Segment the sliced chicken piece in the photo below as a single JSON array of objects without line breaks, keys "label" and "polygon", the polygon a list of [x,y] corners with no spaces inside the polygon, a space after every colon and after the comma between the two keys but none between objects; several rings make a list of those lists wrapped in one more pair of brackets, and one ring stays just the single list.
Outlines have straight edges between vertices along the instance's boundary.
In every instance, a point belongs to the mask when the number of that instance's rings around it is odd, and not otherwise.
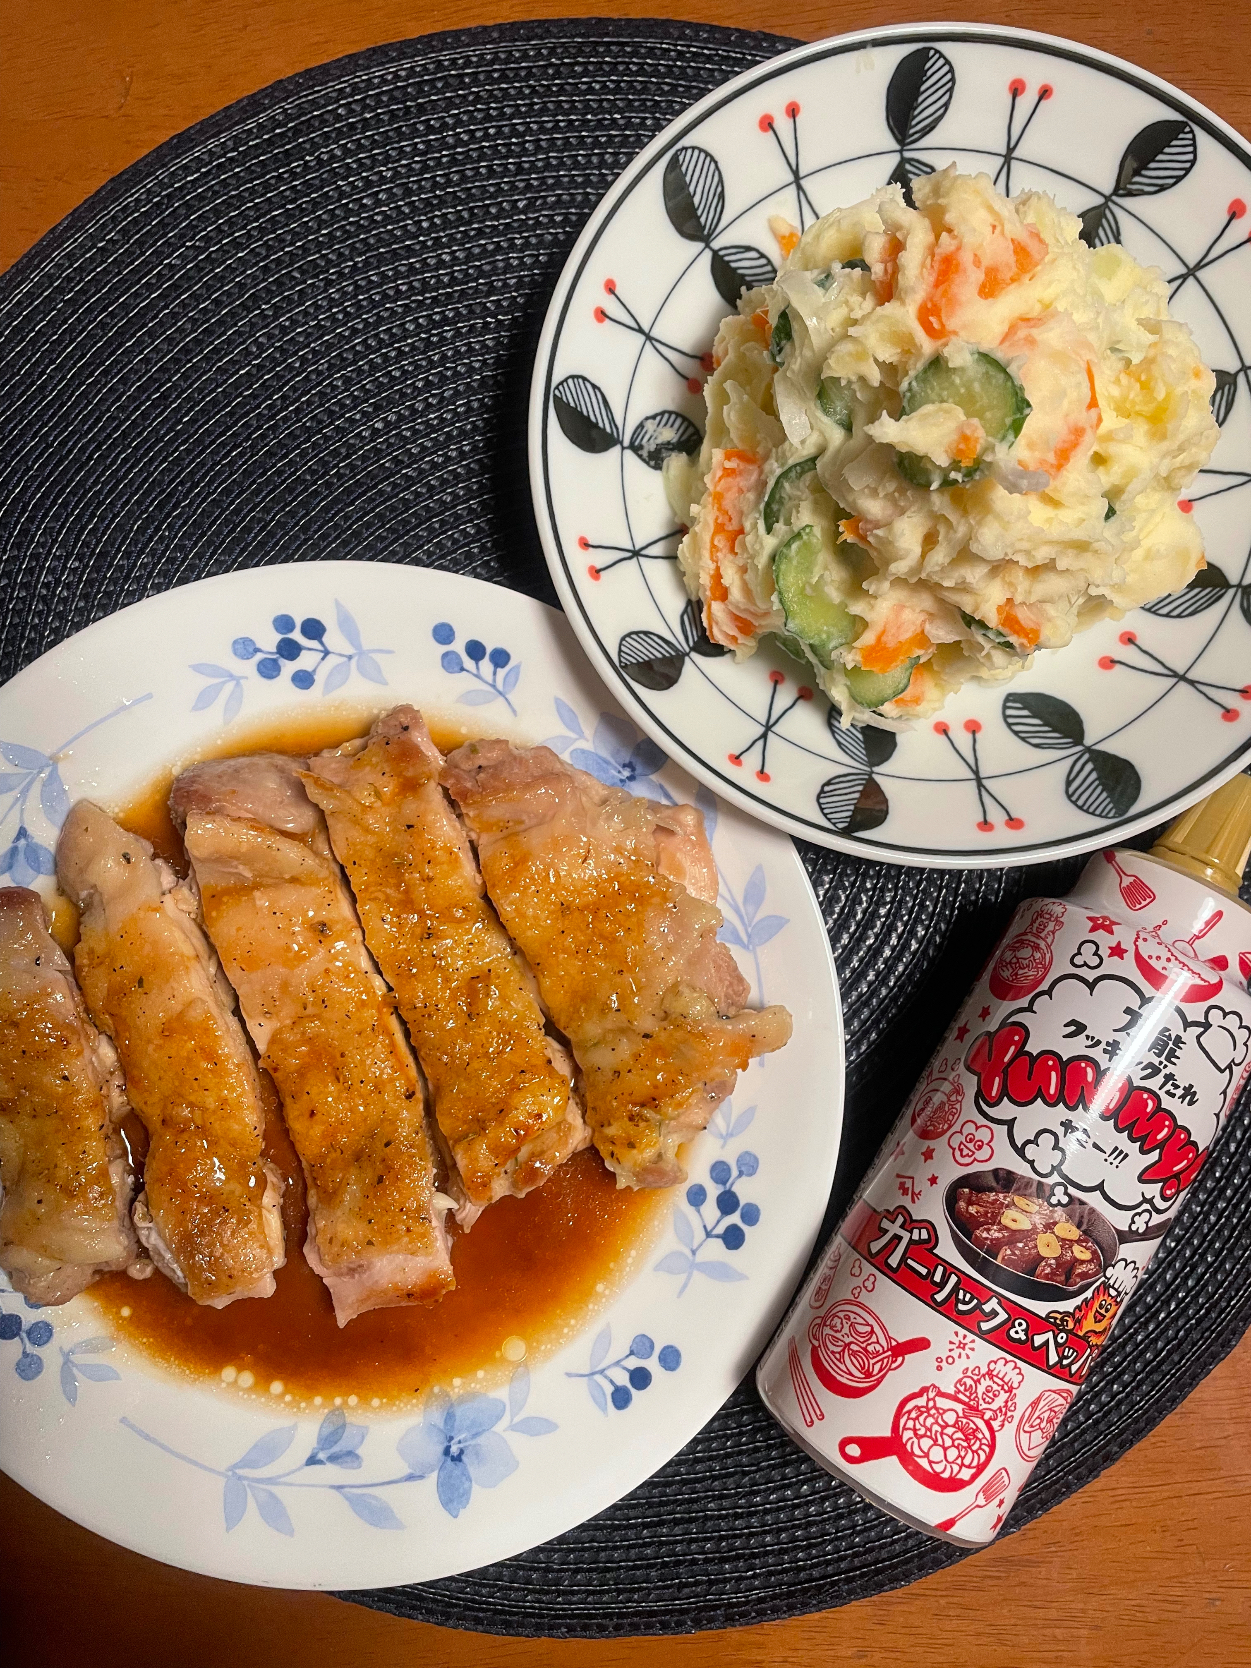
[{"label": "sliced chicken piece", "polygon": [[703,1127],[753,1057],[782,1047],[791,1037],[791,1017],[782,1007],[743,1011],[749,988],[717,935],[723,920],[716,906],[716,871],[699,812],[689,806],[667,807],[603,785],[542,746],[522,751],[503,741],[469,742],[450,756],[443,776],[475,841],[489,897],[537,976],[541,997],[556,1026],[568,1036],[584,1078],[587,1118],[595,1144],[622,1186],[667,1186],[684,1179],[676,1148]]},{"label": "sliced chicken piece", "polygon": [[206,925],[236,991],[249,1032],[279,1090],[287,1127],[306,1174],[309,1211],[306,1256],[331,1293],[340,1327],[365,1310],[435,1300],[453,1286],[444,1218],[451,1201],[438,1192],[420,1076],[387,990],[371,960],[320,813],[304,793],[298,761],[273,754],[194,765],[177,779],[170,801],[199,885]]},{"label": "sliced chicken piece", "polygon": [[141,837],[125,832],[100,808],[83,800],[72,809],[62,829],[57,852],[58,880],[82,912],[74,965],[92,1018],[113,1041],[124,1069],[130,1101],[149,1134],[142,1193],[134,1206],[135,1226],[154,1263],[197,1303],[220,1309],[241,1298],[272,1296],[275,1270],[284,1263],[280,1173],[262,1158],[264,1112],[257,1070],[220,968],[199,924],[196,895]]},{"label": "sliced chicken piece", "polygon": [[327,820],[331,842],[354,891],[367,943],[394,992],[431,1092],[435,1117],[466,1198],[457,1218],[466,1227],[483,1208],[504,1195],[525,1195],[590,1138],[571,1088],[572,1061],[548,1036],[529,970],[523,967],[488,902],[469,841],[439,782],[443,761],[418,711],[402,706],[376,722],[367,740],[313,758],[302,781]]},{"label": "sliced chicken piece", "polygon": [[14,887],[0,889],[0,1265],[17,1291],[44,1306],[65,1303],[101,1275],[134,1265],[136,1273],[151,1271],[141,1259],[129,1216],[134,1180],[118,1125],[128,1109],[115,1050],[90,1021],[68,960],[51,935],[43,903],[34,891]]}]

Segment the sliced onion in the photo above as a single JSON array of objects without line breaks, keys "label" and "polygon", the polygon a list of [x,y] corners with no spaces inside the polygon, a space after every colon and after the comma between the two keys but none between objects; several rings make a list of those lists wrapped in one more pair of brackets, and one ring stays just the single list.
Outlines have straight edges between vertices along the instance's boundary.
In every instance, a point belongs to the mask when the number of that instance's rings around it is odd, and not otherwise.
[{"label": "sliced onion", "polygon": [[803,443],[811,433],[812,425],[806,400],[788,373],[780,372],[774,381],[774,394],[778,415],[789,441],[796,446]]}]

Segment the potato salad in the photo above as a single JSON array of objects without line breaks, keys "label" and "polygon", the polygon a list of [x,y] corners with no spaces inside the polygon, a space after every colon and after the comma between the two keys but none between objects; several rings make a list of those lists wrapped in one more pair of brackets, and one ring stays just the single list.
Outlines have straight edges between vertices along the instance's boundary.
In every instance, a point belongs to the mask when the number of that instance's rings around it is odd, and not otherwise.
[{"label": "potato salad", "polygon": [[950,168],[914,182],[915,209],[895,184],[819,220],[801,235],[781,224],[784,259],[774,284],[747,292],[717,333],[701,454],[668,463],[669,497],[688,528],[678,557],[710,638],[745,658],[770,633],[806,665],[848,722],[898,726],[933,713],[967,680],[1005,681],[1085,628],[1185,585],[1204,561],[1200,534],[1177,500],[1210,456],[1218,433],[1209,404],[1215,383],[1188,328],[1168,315],[1166,282],[1115,245],[1091,249],[1080,240],[1078,219],[1040,192],[1004,199],[985,176],[967,177]]}]

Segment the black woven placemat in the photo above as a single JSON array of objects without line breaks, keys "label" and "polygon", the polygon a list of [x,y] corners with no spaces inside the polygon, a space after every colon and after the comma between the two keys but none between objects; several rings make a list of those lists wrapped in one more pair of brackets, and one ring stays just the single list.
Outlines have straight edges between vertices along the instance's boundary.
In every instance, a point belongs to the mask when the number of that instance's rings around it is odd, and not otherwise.
[{"label": "black woven placemat", "polygon": [[[547,296],[593,205],[634,153],[697,96],[792,43],[772,36],[666,22],[551,22],[428,36],[332,63],[261,92],[170,141],[101,190],[0,279],[0,670],[5,676],[91,619],[177,583],[258,563],[334,557],[403,561],[463,571],[554,601],[531,518],[524,437],[529,374]],[[962,1555],[882,1517],[790,1445],[746,1385],[680,1455],[626,1499],[569,1534],[505,1563],[435,1583],[344,1595],[403,1616],[502,1633],[594,1636],[691,1631],[820,1610],[914,1580]],[[850,1080],[847,1135],[829,1216],[840,1210],[1018,897],[1071,885],[1078,863],[985,873],[906,870],[803,847],[834,945],[846,1010]],[[1231,1348],[1251,1321],[1251,1105],[1245,1101],[1117,1333],[1009,1521],[1015,1529],[1079,1488],[1150,1430]]]}]

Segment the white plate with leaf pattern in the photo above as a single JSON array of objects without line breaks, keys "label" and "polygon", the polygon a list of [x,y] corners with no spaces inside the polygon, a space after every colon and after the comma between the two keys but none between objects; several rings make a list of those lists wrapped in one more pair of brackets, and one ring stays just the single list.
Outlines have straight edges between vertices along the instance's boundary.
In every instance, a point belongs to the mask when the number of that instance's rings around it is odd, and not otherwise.
[{"label": "white plate with leaf pattern", "polygon": [[51,892],[55,835],[72,801],[87,795],[121,807],[168,766],[217,746],[224,734],[331,700],[368,717],[401,700],[526,743],[545,742],[599,779],[660,800],[695,798],[704,810],[720,875],[724,930],[757,1000],[785,1002],[796,1019],[792,1044],[752,1067],[687,1155],[689,1180],[654,1217],[656,1236],[632,1277],[557,1354],[493,1372],[480,1384],[434,1388],[421,1403],[373,1412],[364,1396],[321,1407],[295,1405],[281,1387],[195,1380],[161,1367],[107,1327],[89,1292],[60,1308],[36,1309],[0,1282],[0,1466],[31,1492],[90,1529],[156,1559],[237,1581],[306,1588],[367,1588],[450,1575],[523,1551],[600,1511],[649,1476],[709,1419],[752,1365],[797,1283],[822,1218],[834,1172],[842,1120],[843,1038],[829,942],[806,874],[790,841],[716,801],[682,773],[610,701],[560,614],[519,594],[464,577],[379,563],[329,562],[267,567],[205,580],[131,606],[59,645],[0,689],[0,880]]},{"label": "white plate with leaf pattern", "polygon": [[[1229,126],[1166,83],[1108,55],[1054,37],[975,25],[915,24],[826,40],[771,59],[704,98],[645,149],[603,199],[570,257],[549,307],[530,398],[531,473],[537,519],[553,577],[575,630],[618,699],[648,734],[705,783],[766,822],[823,845],[894,862],[962,867],[1017,864],[1095,849],[1162,821],[1244,766],[1251,750],[1251,561],[1245,524],[1251,501],[1251,147]],[[767,220],[778,213],[797,224],[954,161],[1008,192],[1043,188],[1081,216],[1087,242],[1122,241],[1136,258],[1165,272],[1175,313],[1190,325],[1217,378],[1218,449],[1184,503],[1201,523],[1210,564],[1184,591],[1089,631],[1006,686],[966,686],[937,717],[906,733],[840,728],[786,656],[766,649],[740,665],[708,641],[675,567],[678,533],[660,481],[664,455],[699,445],[702,377],[716,328],[743,288],[770,280],[778,254]]]}]

